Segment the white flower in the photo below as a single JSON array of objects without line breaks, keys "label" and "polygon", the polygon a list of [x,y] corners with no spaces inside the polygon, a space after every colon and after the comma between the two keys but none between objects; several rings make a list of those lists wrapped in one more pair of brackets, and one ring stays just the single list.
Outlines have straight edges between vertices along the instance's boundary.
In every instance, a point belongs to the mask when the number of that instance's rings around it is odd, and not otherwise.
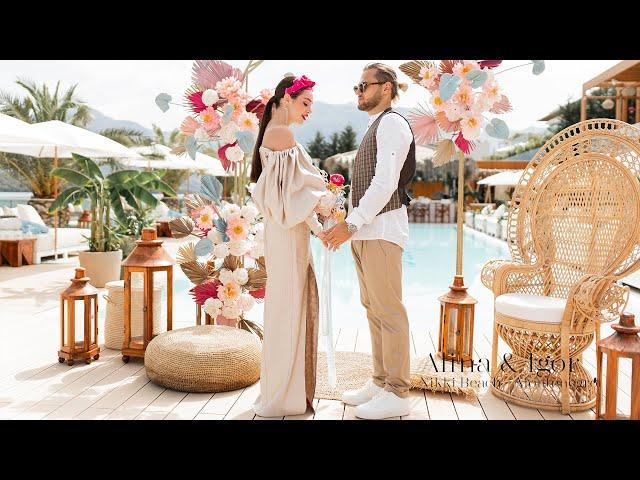
[{"label": "white flower", "polygon": [[239,162],[244,158],[244,151],[237,145],[230,147],[225,151],[225,154],[228,160],[234,163]]},{"label": "white flower", "polygon": [[243,285],[247,283],[249,277],[248,275],[248,271],[244,268],[237,268],[233,273],[233,278],[239,285]]},{"label": "white flower", "polygon": [[218,102],[219,98],[218,94],[215,90],[211,89],[208,89],[203,92],[202,97],[202,101],[205,105],[210,106]]},{"label": "white flower", "polygon": [[234,302],[230,304],[225,304],[225,305],[222,309],[222,315],[227,318],[230,319],[234,319],[238,318],[241,314],[242,312],[241,308],[237,305],[238,304]]},{"label": "white flower", "polygon": [[240,256],[244,255],[248,251],[250,247],[246,241],[242,240],[241,241],[229,242],[229,250],[230,254],[236,256]]},{"label": "white flower", "polygon": [[264,243],[262,242],[257,242],[253,244],[249,254],[250,257],[257,259],[263,256],[264,256]]},{"label": "white flower", "polygon": [[211,228],[207,234],[207,238],[211,241],[216,245],[222,243],[222,237],[220,233],[216,228]]},{"label": "white flower", "polygon": [[230,252],[229,245],[228,243],[221,243],[216,245],[215,246],[213,252],[215,258],[224,258],[228,256]]},{"label": "white flower", "polygon": [[208,298],[204,304],[204,311],[209,315],[214,318],[220,315],[222,309],[223,303],[220,299]]},{"label": "white flower", "polygon": [[237,139],[236,138],[236,133],[238,129],[236,125],[232,122],[229,122],[220,129],[219,134],[221,139],[224,144],[230,144],[234,143]]},{"label": "white flower", "polygon": [[250,311],[253,307],[255,303],[255,299],[249,294],[242,294],[239,301],[241,309],[245,312]]},{"label": "white flower", "polygon": [[209,141],[210,137],[206,130],[202,127],[200,127],[195,131],[194,136],[195,139],[200,142],[204,142]]},{"label": "white flower", "polygon": [[222,284],[226,284],[235,280],[234,279],[233,273],[230,269],[222,268],[219,273],[219,279]]},{"label": "white flower", "polygon": [[251,223],[255,220],[259,213],[259,212],[255,206],[251,205],[246,205],[241,208],[241,216]]},{"label": "white flower", "polygon": [[262,223],[257,223],[254,227],[254,233],[255,235],[254,240],[257,242],[263,242],[264,240],[264,224]]},{"label": "white flower", "polygon": [[223,217],[225,220],[229,220],[233,218],[234,216],[238,216],[241,214],[241,210],[239,206],[231,203],[227,203],[223,208],[221,213]]}]

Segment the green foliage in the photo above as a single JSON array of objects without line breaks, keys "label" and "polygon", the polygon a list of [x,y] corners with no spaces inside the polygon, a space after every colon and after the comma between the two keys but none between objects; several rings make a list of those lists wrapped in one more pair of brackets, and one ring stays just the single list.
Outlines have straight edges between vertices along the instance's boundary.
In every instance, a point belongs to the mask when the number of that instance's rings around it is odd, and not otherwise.
[{"label": "green foliage", "polygon": [[[554,134],[576,123],[580,122],[581,100],[572,101],[570,98],[564,105],[560,105],[558,109],[559,113],[558,117],[554,119],[550,128]],[[602,108],[603,99],[596,99],[592,100],[587,100],[587,118],[610,118],[614,119],[616,112],[615,107],[609,110]],[[606,95],[615,95],[615,88],[598,88],[590,91],[589,94],[597,96]],[[630,106],[634,105],[635,101],[631,101]]]},{"label": "green foliage", "polygon": [[[52,92],[46,84],[39,85],[30,80],[17,79],[16,83],[25,91],[25,96],[18,96],[5,92],[0,92],[0,112],[28,123],[36,123],[54,120],[60,121],[84,128],[92,120],[90,107],[76,95],[77,84],[72,86],[65,91],[60,91],[60,81]],[[22,183],[33,192],[35,198],[52,198],[54,191],[54,185],[52,173],[53,163],[51,159],[43,159],[14,154],[0,153],[0,167]],[[100,133],[126,146],[142,144],[148,141],[141,132],[135,130],[114,128],[105,130]],[[115,160],[106,161],[113,169],[122,168]],[[67,166],[72,163],[67,160],[61,160],[60,165]]]},{"label": "green foliage", "polygon": [[[145,218],[145,209],[154,209],[158,202],[151,192],[158,190],[170,196],[175,196],[175,191],[154,173],[131,170],[116,171],[105,177],[95,162],[87,157],[74,154],[72,168],[61,167],[53,170],[51,174],[67,181],[70,185],[55,200],[48,211],[52,212],[63,207],[68,203],[73,203],[83,200],[90,200],[93,221],[91,225],[91,236],[89,240],[90,251],[99,252],[118,250],[122,236],[135,227],[127,212],[127,208],[132,208],[138,215],[137,220]],[[114,226],[112,223],[112,212],[116,221]]]},{"label": "green foliage", "polygon": [[348,124],[341,132],[333,132],[328,142],[320,132],[316,132],[316,135],[312,141],[307,144],[307,150],[311,157],[323,160],[331,156],[341,153],[352,151],[358,148],[356,131]]},{"label": "green foliage", "polygon": [[542,147],[546,142],[554,134],[550,133],[544,133],[546,134],[529,135],[528,140],[526,143],[515,146],[512,148],[503,152],[489,156],[488,159],[493,160],[505,159],[510,157],[524,152],[530,150]]}]

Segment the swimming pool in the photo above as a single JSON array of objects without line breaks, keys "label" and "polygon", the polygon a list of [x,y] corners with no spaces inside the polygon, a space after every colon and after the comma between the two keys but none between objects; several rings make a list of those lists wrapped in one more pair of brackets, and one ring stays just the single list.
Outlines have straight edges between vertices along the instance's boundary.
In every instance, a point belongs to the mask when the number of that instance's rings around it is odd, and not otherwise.
[{"label": "swimming pool", "polygon": [[[438,313],[437,298],[447,291],[455,273],[456,241],[456,224],[410,224],[408,245],[403,255],[403,298],[413,328],[421,327],[427,321],[431,322]],[[333,322],[334,328],[347,327],[367,327],[365,309],[360,305],[358,281],[349,243],[345,243],[338,251],[332,254],[332,282]],[[475,296],[486,297],[489,292],[480,283],[480,271],[487,260],[498,258],[509,258],[508,250],[504,242],[470,230],[465,228],[463,236],[464,249],[463,262],[463,274],[470,293]],[[188,290],[192,285],[180,272],[174,279],[174,304],[177,311],[184,308],[191,313],[194,309]],[[320,253],[323,246],[317,238],[312,237],[312,251],[319,284],[320,278]],[[253,320],[262,323],[262,305],[258,304],[248,316]]]}]

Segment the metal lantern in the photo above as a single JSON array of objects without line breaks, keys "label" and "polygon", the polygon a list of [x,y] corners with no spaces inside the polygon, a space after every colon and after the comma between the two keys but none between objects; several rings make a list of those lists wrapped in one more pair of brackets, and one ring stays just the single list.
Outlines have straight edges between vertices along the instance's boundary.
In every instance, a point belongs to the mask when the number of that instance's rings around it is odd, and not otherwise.
[{"label": "metal lantern", "polygon": [[477,300],[469,295],[465,286],[462,275],[454,275],[454,284],[449,286],[450,291],[440,297],[440,322],[438,346],[438,356],[450,361],[461,362],[466,366],[471,364],[473,353],[473,342],[474,310]]},{"label": "metal lantern", "polygon": [[[84,268],[78,266],[75,270],[75,277],[71,280],[72,284],[60,294],[61,345],[58,355],[60,363],[67,362],[68,365],[73,365],[75,359],[82,359],[87,363],[91,363],[91,359],[98,360],[100,349],[98,345],[98,327],[97,323],[98,311],[98,304],[97,300],[98,290],[89,283],[90,278],[86,276]],[[83,318],[83,336],[81,341],[76,341],[76,331],[75,326],[76,318]]]},{"label": "metal lantern", "polygon": [[[124,362],[128,362],[131,356],[143,358],[148,344],[156,335],[153,331],[153,304],[154,283],[157,277],[165,276],[167,288],[166,303],[167,332],[172,330],[172,308],[173,304],[172,291],[172,279],[174,260],[162,246],[162,241],[157,239],[157,232],[155,228],[149,227],[143,229],[141,239],[136,241],[136,247],[123,262],[124,272],[124,339],[122,349],[122,358]],[[143,335],[138,337],[132,337],[131,321],[132,317],[131,307],[132,291],[132,275],[142,276],[143,296]]]},{"label": "metal lantern", "polygon": [[[620,317],[620,322],[611,326],[616,332],[612,335],[599,341],[596,348],[597,358],[597,381],[596,414],[597,419],[603,418],[608,420],[617,419],[625,419],[640,420],[640,339],[638,335],[640,327],[635,325],[635,316],[625,312]],[[617,396],[619,372],[619,358],[630,358],[632,363],[631,386],[631,406],[630,417],[617,416]],[[603,353],[607,355],[606,360],[606,388],[604,417],[602,413],[602,386],[603,376],[602,365]]]}]

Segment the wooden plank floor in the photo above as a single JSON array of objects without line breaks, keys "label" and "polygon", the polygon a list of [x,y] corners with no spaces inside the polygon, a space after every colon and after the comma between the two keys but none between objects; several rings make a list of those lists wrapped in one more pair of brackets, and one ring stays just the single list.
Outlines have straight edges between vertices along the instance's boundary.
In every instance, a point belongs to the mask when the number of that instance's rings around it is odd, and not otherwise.
[{"label": "wooden plank floor", "polygon": [[[282,418],[263,418],[255,415],[251,407],[259,392],[259,383],[235,391],[212,394],[188,394],[165,389],[149,382],[141,361],[133,359],[128,364],[124,364],[118,351],[103,349],[100,360],[88,365],[77,363],[71,367],[52,362],[38,365],[5,377],[0,387],[0,419],[79,419],[114,420],[123,419],[158,420],[162,419],[209,420],[282,420]],[[476,396],[464,396],[418,390],[410,391],[412,410],[410,415],[395,420],[485,420],[565,420],[594,418],[594,411],[575,413],[566,416],[555,412],[525,408],[505,402],[484,389]],[[336,400],[315,399],[315,413],[309,409],[306,414],[285,417],[286,420],[355,420],[354,408]],[[368,329],[340,328],[334,332],[336,350],[370,352],[371,347]],[[434,352],[434,340],[437,336],[437,327],[411,332],[412,356],[422,356]],[[478,358],[489,358],[491,350],[487,332],[480,329],[475,340],[475,353]],[[627,372],[627,381],[622,381],[620,387],[621,394],[629,398],[630,380]],[[586,364],[591,367],[594,351],[584,355]]]}]

